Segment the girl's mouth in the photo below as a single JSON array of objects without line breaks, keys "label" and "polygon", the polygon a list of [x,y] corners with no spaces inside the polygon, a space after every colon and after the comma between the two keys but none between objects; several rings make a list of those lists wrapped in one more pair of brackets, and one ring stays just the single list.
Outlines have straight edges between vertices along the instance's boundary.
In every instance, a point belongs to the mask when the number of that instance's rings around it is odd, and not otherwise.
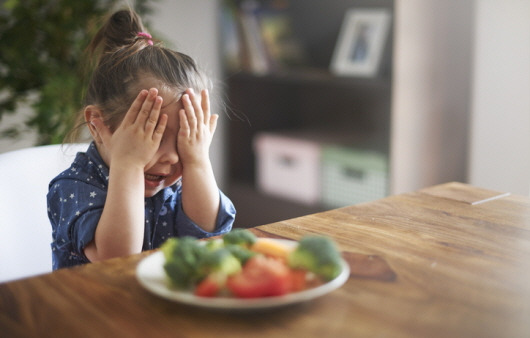
[{"label": "girl's mouth", "polygon": [[164,179],[166,177],[161,175],[154,175],[145,173],[145,179],[149,181],[153,181],[158,182]]},{"label": "girl's mouth", "polygon": [[145,197],[152,197],[156,193],[165,188],[177,182],[177,178],[175,178],[176,173],[170,171],[170,172],[161,171],[159,172],[154,172],[150,173],[144,172]]}]

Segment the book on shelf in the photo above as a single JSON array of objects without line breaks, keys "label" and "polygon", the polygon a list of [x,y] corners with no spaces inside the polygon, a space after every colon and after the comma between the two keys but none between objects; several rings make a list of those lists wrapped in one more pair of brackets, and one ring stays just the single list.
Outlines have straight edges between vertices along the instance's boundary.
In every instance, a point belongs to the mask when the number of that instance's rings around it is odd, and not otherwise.
[{"label": "book on shelf", "polygon": [[241,63],[240,51],[242,50],[239,34],[239,30],[237,20],[236,6],[227,1],[221,8],[220,15],[222,48],[221,48],[223,64],[224,64],[227,70],[232,71],[242,68]]},{"label": "book on shelf", "polygon": [[224,57],[225,65],[230,71],[243,70],[258,74],[265,74],[295,65],[303,64],[306,58],[304,51],[298,39],[294,36],[290,18],[287,12],[289,1],[270,0],[266,1],[245,0],[243,1],[225,1],[222,20]]},{"label": "book on shelf", "polygon": [[239,13],[239,19],[242,32],[243,46],[245,46],[247,51],[248,63],[252,72],[259,74],[264,74],[270,72],[270,58],[261,32],[260,19],[260,7],[258,1],[247,0],[242,3]]}]

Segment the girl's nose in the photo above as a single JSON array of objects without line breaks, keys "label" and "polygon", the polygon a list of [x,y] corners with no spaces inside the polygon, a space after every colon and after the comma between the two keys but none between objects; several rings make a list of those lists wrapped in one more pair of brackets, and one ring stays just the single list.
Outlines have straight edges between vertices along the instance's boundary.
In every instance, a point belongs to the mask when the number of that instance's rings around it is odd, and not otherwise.
[{"label": "girl's nose", "polygon": [[176,145],[169,142],[163,142],[160,147],[158,151],[159,157],[158,162],[163,163],[167,163],[172,165],[178,163],[179,161],[179,156],[177,152]]}]

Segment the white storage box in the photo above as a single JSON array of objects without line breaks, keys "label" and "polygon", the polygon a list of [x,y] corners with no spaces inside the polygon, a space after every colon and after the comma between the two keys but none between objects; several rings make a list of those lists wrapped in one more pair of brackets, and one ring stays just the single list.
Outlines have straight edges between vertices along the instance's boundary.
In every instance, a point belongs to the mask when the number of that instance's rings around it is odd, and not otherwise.
[{"label": "white storage box", "polygon": [[342,147],[329,146],[322,149],[322,200],[323,204],[329,207],[339,207],[366,202],[385,197],[387,195],[388,185],[387,160],[383,153],[368,151],[363,151]]},{"label": "white storage box", "polygon": [[320,180],[321,174],[320,170],[321,148],[320,144],[316,142],[279,134],[261,133],[254,137],[254,147],[256,155],[256,177],[258,188],[265,193],[308,204],[315,204],[320,202],[321,198]]}]

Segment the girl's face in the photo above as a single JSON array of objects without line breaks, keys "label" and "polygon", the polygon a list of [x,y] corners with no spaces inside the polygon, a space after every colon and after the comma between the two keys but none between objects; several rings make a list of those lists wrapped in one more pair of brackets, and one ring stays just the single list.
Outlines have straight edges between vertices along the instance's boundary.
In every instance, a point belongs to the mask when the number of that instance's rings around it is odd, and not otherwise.
[{"label": "girl's face", "polygon": [[164,100],[162,105],[161,114],[167,114],[168,118],[167,125],[162,138],[160,146],[154,157],[144,168],[145,197],[151,197],[163,189],[176,183],[182,174],[182,167],[177,150],[177,137],[180,126],[178,112],[182,107],[181,100],[177,100],[176,94],[163,90],[159,90],[159,94]]}]

